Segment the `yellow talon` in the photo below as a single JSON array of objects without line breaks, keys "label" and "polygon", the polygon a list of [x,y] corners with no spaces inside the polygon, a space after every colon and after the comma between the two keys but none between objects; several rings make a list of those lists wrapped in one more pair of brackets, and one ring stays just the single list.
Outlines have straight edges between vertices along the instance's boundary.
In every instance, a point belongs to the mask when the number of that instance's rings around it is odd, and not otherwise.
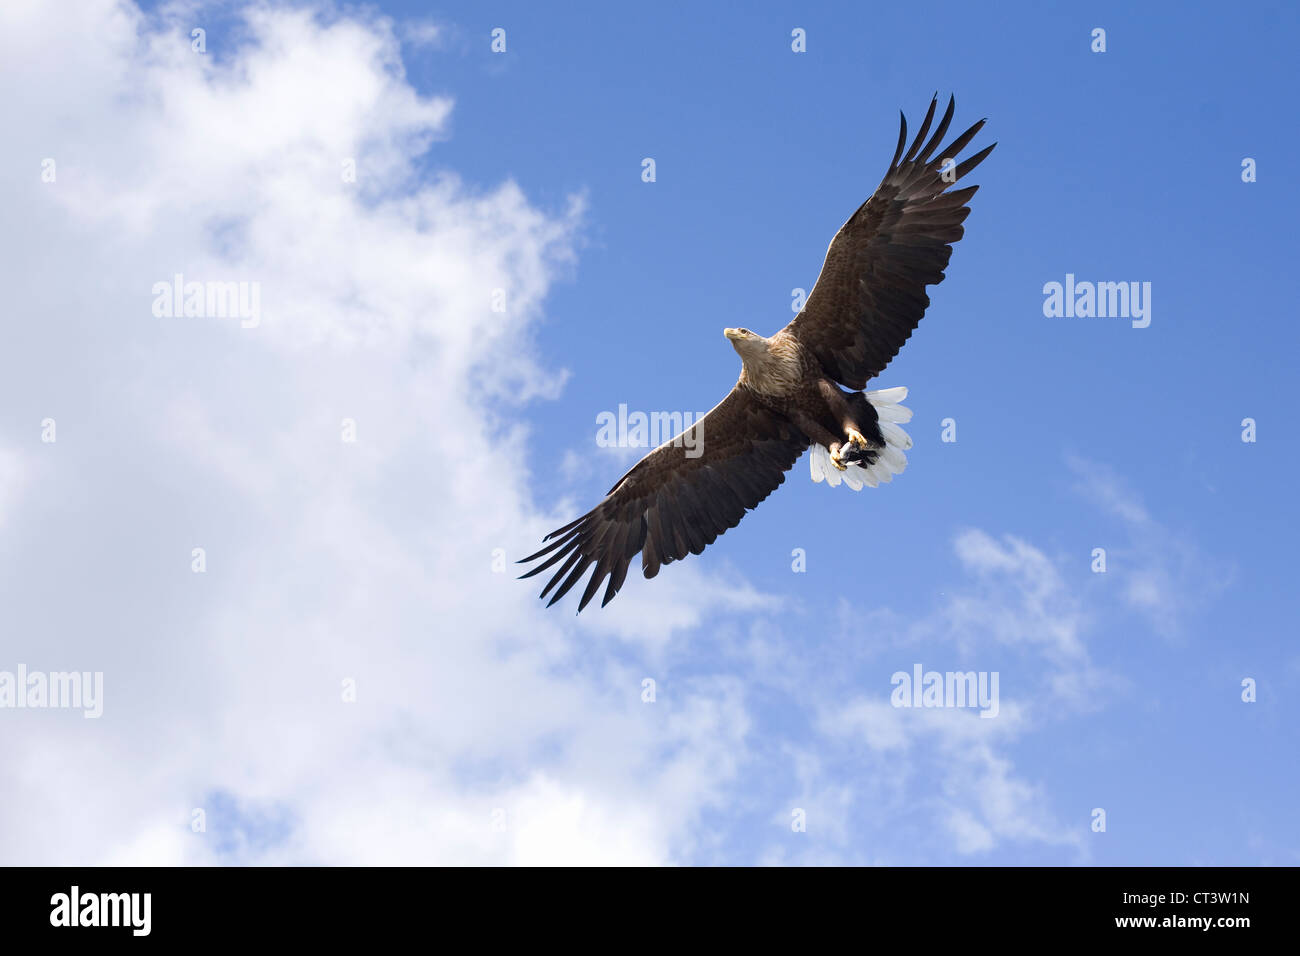
[{"label": "yellow talon", "polygon": [[847,471],[847,465],[843,464],[840,459],[841,449],[840,447],[836,447],[830,454],[830,458],[831,462],[839,471]]},{"label": "yellow talon", "polygon": [[851,427],[846,430],[849,441],[857,447],[865,449],[869,447],[869,443],[865,437],[858,431]]}]

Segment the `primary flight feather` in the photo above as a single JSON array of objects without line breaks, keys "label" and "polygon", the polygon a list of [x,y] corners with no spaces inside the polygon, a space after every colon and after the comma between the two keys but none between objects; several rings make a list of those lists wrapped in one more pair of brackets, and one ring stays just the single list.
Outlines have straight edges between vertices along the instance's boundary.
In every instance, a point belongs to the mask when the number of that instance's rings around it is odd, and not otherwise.
[{"label": "primary flight feather", "polygon": [[882,182],[833,237],[817,281],[801,312],[782,330],[767,338],[740,327],[723,330],[742,359],[741,376],[728,395],[687,433],[654,449],[620,479],[593,510],[545,537],[545,547],[520,562],[541,561],[522,577],[554,569],[540,596],[555,604],[593,568],[578,605],[580,612],[605,583],[602,607],[622,588],[632,559],[640,552],[644,577],[653,579],[662,565],[699,553],[783,483],[785,474],[811,444],[812,480],[860,487],[886,482],[903,469],[911,442],[899,425],[911,418],[901,403],[907,389],[859,392],[893,360],[930,305],[926,287],[940,282],[978,186],[949,189],[990,154],[993,144],[958,163],[958,156],[984,125],[983,119],[939,150],[956,108],[952,99],[930,138],[937,96],[907,152],[906,120],[901,115],[898,145]]}]

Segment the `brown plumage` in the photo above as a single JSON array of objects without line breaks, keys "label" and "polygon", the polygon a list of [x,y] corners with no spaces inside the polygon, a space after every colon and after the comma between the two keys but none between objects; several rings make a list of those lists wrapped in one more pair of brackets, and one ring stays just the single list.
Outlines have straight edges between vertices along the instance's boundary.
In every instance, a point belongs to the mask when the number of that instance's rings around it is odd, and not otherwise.
[{"label": "brown plumage", "polygon": [[838,469],[853,461],[871,462],[886,447],[873,405],[859,394],[842,392],[836,382],[857,391],[887,366],[916,328],[930,302],[924,288],[942,281],[953,243],[960,239],[975,186],[948,191],[993,149],[992,145],[958,164],[954,160],[985,123],[982,119],[945,148],[935,151],[954,114],[953,99],[927,141],[937,104],[936,97],[906,155],[906,119],[902,118],[897,150],[879,187],[839,230],[830,245],[819,277],[801,312],[785,328],[768,339],[743,329],[724,330],[743,360],[742,376],[727,396],[690,430],[689,440],[673,439],[651,452],[621,478],[593,510],[547,536],[546,546],[520,563],[545,559],[522,577],[555,568],[540,596],[556,603],[594,566],[578,605],[581,612],[607,579],[602,607],[623,585],[631,559],[641,552],[644,577],[653,578],[661,566],[702,550],[775,490],[810,443],[825,445]]}]

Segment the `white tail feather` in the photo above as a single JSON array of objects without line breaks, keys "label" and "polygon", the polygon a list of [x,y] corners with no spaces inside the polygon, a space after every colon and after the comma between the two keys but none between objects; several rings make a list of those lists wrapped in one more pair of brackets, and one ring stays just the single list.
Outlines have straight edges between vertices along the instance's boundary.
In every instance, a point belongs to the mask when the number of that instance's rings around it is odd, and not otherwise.
[{"label": "white tail feather", "polygon": [[884,406],[877,406],[878,420],[882,422],[893,423],[905,423],[911,420],[912,415],[912,411],[902,406],[894,405],[886,405]]},{"label": "white tail feather", "polygon": [[814,444],[811,448],[810,455],[810,469],[813,482],[818,483],[825,481],[825,466],[829,460],[829,454],[823,446]]},{"label": "white tail feather", "polygon": [[893,445],[886,444],[884,448],[880,451],[880,460],[886,464],[891,472],[895,474],[901,473],[906,468],[906,458],[902,451]]},{"label": "white tail feather", "polygon": [[838,487],[842,480],[842,473],[830,462],[829,455],[827,451],[827,462],[824,470],[830,487]]},{"label": "white tail feather", "polygon": [[910,437],[898,424],[910,421],[913,412],[900,404],[908,394],[907,387],[900,387],[864,392],[865,396],[876,410],[880,431],[886,442],[874,464],[867,466],[851,463],[844,472],[836,468],[826,447],[819,444],[812,445],[810,455],[810,469],[813,482],[825,481],[832,487],[838,487],[842,482],[856,492],[864,486],[875,488],[881,483],[887,483],[906,468],[907,460],[904,451],[911,448],[913,443]]},{"label": "white tail feather", "polygon": [[892,404],[901,404],[906,398],[909,390],[904,386],[898,386],[887,389],[868,391],[864,393],[867,398],[873,405]]},{"label": "white tail feather", "polygon": [[888,444],[904,450],[910,449],[913,443],[909,435],[902,429],[893,423],[887,422],[882,422],[878,424]]},{"label": "white tail feather", "polygon": [[853,474],[855,478],[861,484],[872,488],[877,487],[879,483],[869,470],[863,468],[859,465],[854,464],[849,466],[846,474]]}]

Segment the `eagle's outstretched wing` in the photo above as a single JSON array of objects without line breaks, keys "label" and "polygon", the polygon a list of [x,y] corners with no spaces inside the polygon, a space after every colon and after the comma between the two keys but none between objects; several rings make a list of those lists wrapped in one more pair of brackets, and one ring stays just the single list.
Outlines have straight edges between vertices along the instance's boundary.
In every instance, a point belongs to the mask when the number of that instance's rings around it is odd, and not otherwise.
[{"label": "eagle's outstretched wing", "polygon": [[948,191],[949,187],[981,162],[993,148],[994,144],[956,165],[956,157],[985,123],[981,120],[938,153],[935,148],[946,133],[956,105],[952,98],[933,136],[921,147],[935,114],[937,97],[905,156],[906,120],[902,117],[897,149],[880,186],[836,234],[828,249],[821,273],[801,312],[785,329],[815,354],[826,373],[849,388],[860,390],[890,362],[917,326],[930,302],[924,287],[941,282],[951,254],[951,245],[961,238],[970,200],[978,186]]},{"label": "eagle's outstretched wing", "polygon": [[700,552],[776,489],[807,446],[809,441],[795,425],[757,402],[749,388],[738,384],[718,405],[681,436],[654,449],[618,481],[600,504],[583,516],[546,536],[547,546],[519,563],[547,559],[521,577],[529,577],[562,562],[540,595],[556,589],[548,607],[565,595],[594,563],[595,569],[579,602],[581,612],[608,576],[609,580],[601,606],[608,603],[623,585],[631,559],[641,552],[644,577],[653,578],[662,565]]}]

